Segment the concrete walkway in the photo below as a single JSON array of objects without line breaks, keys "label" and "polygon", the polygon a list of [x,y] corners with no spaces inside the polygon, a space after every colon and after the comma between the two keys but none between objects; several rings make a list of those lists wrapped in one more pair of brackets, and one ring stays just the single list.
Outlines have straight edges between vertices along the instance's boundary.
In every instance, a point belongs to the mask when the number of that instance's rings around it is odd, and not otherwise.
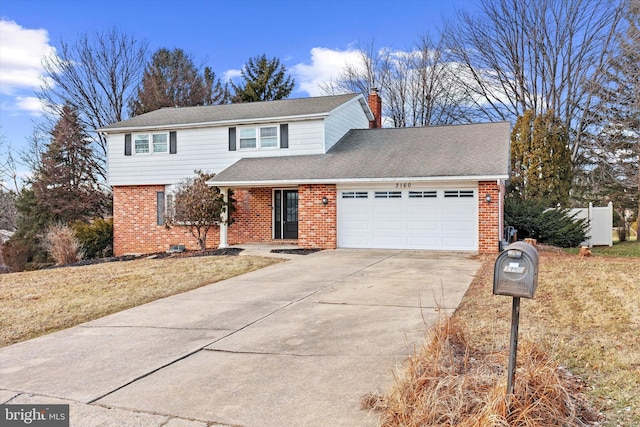
[{"label": "concrete walkway", "polygon": [[385,392],[391,384],[393,372],[423,340],[425,324],[456,308],[481,263],[470,255],[396,250],[338,250],[292,256],[289,261],[93,321],[73,328],[0,349],[0,403],[70,403],[72,426],[375,426],[377,414],[359,409],[360,398],[369,393]]}]

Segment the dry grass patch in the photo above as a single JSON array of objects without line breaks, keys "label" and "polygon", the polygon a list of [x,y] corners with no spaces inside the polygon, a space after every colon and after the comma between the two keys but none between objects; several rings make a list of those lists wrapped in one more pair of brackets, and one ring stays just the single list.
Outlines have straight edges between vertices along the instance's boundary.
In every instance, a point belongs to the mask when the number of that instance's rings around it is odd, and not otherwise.
[{"label": "dry grass patch", "polygon": [[283,260],[273,258],[242,256],[211,256],[205,257],[159,259],[147,259],[123,262],[116,262],[80,267],[71,267],[0,275],[0,347],[66,328],[129,308],[268,266]]},{"label": "dry grass patch", "polygon": [[[599,256],[584,258],[558,251],[541,250],[540,255],[539,285],[534,299],[521,299],[520,334],[516,380],[516,400],[509,403],[511,410],[517,409],[522,414],[538,409],[536,402],[554,401],[563,404],[570,421],[531,421],[504,418],[505,403],[495,396],[504,396],[511,315],[511,298],[492,295],[493,267],[496,257],[484,257],[482,266],[453,318],[460,332],[454,332],[447,340],[457,344],[448,349],[426,347],[408,361],[407,371],[398,376],[399,384],[406,396],[416,395],[425,383],[424,372],[417,376],[411,371],[420,372],[427,366],[427,377],[438,381],[433,395],[446,403],[440,414],[463,413],[450,422],[444,420],[390,423],[385,425],[411,426],[446,425],[582,425],[591,418],[579,400],[567,400],[567,396],[577,397],[581,378],[587,386],[583,391],[591,405],[603,413],[605,426],[640,426],[640,274],[640,263],[637,258],[607,258]],[[434,350],[436,354],[457,354],[465,370],[454,379],[441,374],[452,368],[434,368]],[[408,411],[431,411],[437,401],[418,410],[410,400],[401,399]],[[526,398],[532,392],[544,391],[546,397]],[[485,406],[485,418],[480,418],[476,405]],[[390,408],[385,398],[381,406]],[[558,410],[544,409],[552,413]],[[578,376],[568,375],[569,371]]]},{"label": "dry grass patch", "polygon": [[508,354],[504,352],[488,352],[470,348],[464,336],[462,328],[456,320],[445,320],[429,330],[427,344],[418,351],[397,378],[395,385],[385,398],[375,403],[383,410],[381,425],[386,427],[455,426],[580,426],[578,419],[596,419],[595,415],[586,411],[580,392],[581,384],[570,377],[547,354],[530,341],[521,342],[519,352],[522,360],[516,376],[513,396],[505,397]]}]

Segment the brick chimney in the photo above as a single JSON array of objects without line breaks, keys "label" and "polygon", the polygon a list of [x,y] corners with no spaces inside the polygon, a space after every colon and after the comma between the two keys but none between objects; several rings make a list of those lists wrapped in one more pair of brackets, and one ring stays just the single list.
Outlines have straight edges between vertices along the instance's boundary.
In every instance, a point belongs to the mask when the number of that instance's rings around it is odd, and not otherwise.
[{"label": "brick chimney", "polygon": [[377,88],[372,88],[371,92],[368,96],[368,104],[375,118],[369,122],[369,128],[381,128],[382,104],[381,98],[379,95]]}]

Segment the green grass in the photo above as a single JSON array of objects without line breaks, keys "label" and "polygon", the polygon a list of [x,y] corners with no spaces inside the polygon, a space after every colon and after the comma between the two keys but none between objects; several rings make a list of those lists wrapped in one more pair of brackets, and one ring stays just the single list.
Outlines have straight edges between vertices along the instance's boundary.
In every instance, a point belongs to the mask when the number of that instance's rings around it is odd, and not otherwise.
[{"label": "green grass", "polygon": [[[640,242],[634,241],[614,242],[613,246],[598,246],[591,248],[592,255],[595,256],[618,257],[632,257],[640,258]],[[578,254],[580,248],[572,248],[564,250],[570,254]]]}]

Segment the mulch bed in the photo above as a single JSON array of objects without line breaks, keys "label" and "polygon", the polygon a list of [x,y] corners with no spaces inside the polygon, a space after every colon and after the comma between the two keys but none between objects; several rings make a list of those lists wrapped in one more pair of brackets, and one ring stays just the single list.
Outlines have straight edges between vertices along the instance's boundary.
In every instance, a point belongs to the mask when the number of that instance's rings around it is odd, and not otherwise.
[{"label": "mulch bed", "polygon": [[[203,251],[195,250],[186,250],[182,252],[161,252],[136,255],[128,255],[109,257],[94,259],[85,259],[72,263],[61,265],[56,265],[46,266],[42,268],[49,269],[82,266],[92,265],[111,262],[119,262],[130,261],[140,259],[155,259],[178,258],[193,257],[216,256],[237,256],[245,249],[241,248],[225,248],[223,249],[215,249]],[[322,249],[274,249],[269,252],[276,253],[280,253],[302,255],[306,255],[320,251]],[[1,274],[6,271],[0,271]]]},{"label": "mulch bed", "polygon": [[188,250],[181,252],[161,252],[137,255],[127,255],[94,259],[87,259],[63,265],[46,267],[49,268],[58,268],[65,267],[82,266],[98,264],[110,262],[115,262],[130,261],[140,259],[155,259],[178,258],[194,257],[213,256],[219,256],[223,255],[228,256],[236,256],[245,249],[239,248],[223,248],[225,249],[205,250],[207,251]]},{"label": "mulch bed", "polygon": [[319,251],[322,249],[273,249],[269,252],[274,253],[292,254],[299,255],[306,255],[314,253]]}]

